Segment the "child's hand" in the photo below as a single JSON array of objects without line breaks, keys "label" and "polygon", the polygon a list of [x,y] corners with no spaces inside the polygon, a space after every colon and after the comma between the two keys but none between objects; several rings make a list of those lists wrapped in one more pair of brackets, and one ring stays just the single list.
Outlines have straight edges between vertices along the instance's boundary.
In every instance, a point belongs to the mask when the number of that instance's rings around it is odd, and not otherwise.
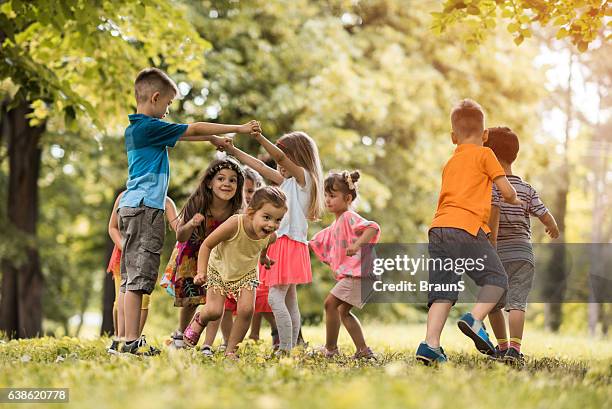
[{"label": "child's hand", "polygon": [[204,285],[206,282],[207,278],[206,274],[199,273],[194,276],[194,284],[199,285]]},{"label": "child's hand", "polygon": [[504,199],[505,202],[512,205],[526,205],[526,203],[519,199],[516,195],[514,201],[507,201]]},{"label": "child's hand", "polygon": [[360,249],[360,245],[356,244],[358,243],[354,243],[350,245],[349,245],[346,250],[346,255],[348,256],[352,256],[356,254]]},{"label": "child's hand", "polygon": [[271,259],[266,255],[265,257],[260,257],[260,264],[262,264],[266,269],[270,269],[272,265],[276,264],[275,263],[275,260]]},{"label": "child's hand", "polygon": [[196,213],[189,222],[190,226],[193,228],[197,227],[198,226],[204,221],[205,217],[200,213]]},{"label": "child's hand", "polygon": [[232,146],[232,139],[229,137],[221,137],[214,135],[210,141],[219,151],[224,152],[227,147]]},{"label": "child's hand", "polygon": [[237,133],[249,134],[255,132],[261,132],[261,127],[258,121],[254,120],[252,120],[247,123],[242,125],[238,128]]},{"label": "child's hand", "polygon": [[551,228],[547,227],[546,227],[545,231],[552,239],[556,239],[558,238],[560,233],[556,224]]}]

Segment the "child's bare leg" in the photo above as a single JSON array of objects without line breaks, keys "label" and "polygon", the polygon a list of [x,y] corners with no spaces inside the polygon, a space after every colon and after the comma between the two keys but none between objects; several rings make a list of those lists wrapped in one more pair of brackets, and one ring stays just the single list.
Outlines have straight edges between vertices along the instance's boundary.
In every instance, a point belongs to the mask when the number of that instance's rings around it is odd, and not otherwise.
[{"label": "child's bare leg", "polygon": [[428,346],[434,348],[440,347],[440,337],[450,310],[452,306],[452,302],[447,300],[435,300],[432,304],[428,311],[427,326],[426,338],[425,340]]},{"label": "child's bare leg", "polygon": [[260,331],[262,319],[262,314],[260,313],[254,313],[253,315],[249,337],[251,339],[255,340],[259,340],[260,338]]},{"label": "child's bare leg", "polygon": [[125,327],[125,337],[127,341],[135,341],[139,336],[140,321],[142,298],[143,293],[140,291],[132,291],[128,290],[124,295],[124,305]]},{"label": "child's bare leg", "polygon": [[212,346],[214,343],[220,325],[222,320],[222,318],[209,322],[207,326],[206,327],[206,332],[204,341],[204,345]]},{"label": "child's bare leg", "polygon": [[232,311],[226,310],[225,310],[222,318],[220,322],[223,339],[224,343],[227,345],[233,325],[233,316]]},{"label": "child's bare leg", "polygon": [[368,348],[364,338],[362,328],[359,321],[355,315],[351,313],[352,305],[342,301],[338,309],[342,323],[351,337],[355,345],[358,352],[363,351]]},{"label": "child's bare leg", "polygon": [[254,309],[255,297],[255,290],[250,290],[243,287],[237,300],[237,313],[235,322],[233,324],[228,343],[226,353],[233,353],[237,350],[237,345],[243,340],[249,328]]},{"label": "child's bare leg", "polygon": [[524,326],[525,320],[525,312],[521,310],[512,309],[509,313],[509,326],[510,338],[522,339],[523,335]]},{"label": "child's bare leg", "polygon": [[272,331],[273,331],[277,330],[276,325],[276,324],[273,313],[269,312],[262,312],[264,313],[259,313],[268,323],[270,326]]},{"label": "child's bare leg", "polygon": [[142,333],[148,317],[148,308],[144,308],[146,309],[141,308],[140,322],[139,327],[139,334],[143,334]]},{"label": "child's bare leg", "polygon": [[223,295],[216,291],[209,291],[207,294],[207,298],[206,303],[200,312],[199,321],[194,320],[190,327],[199,335],[208,324],[220,319],[223,314],[225,298]]},{"label": "child's bare leg", "polygon": [[117,326],[116,333],[119,338],[123,339],[125,336],[125,318],[124,311],[125,293],[119,292],[117,299],[116,305],[117,315]]},{"label": "child's bare leg", "polygon": [[501,347],[501,343],[507,343],[507,335],[505,318],[501,309],[496,309],[488,314],[490,324],[494,334],[498,341]]},{"label": "child's bare leg", "polygon": [[473,308],[471,312],[474,318],[480,321],[484,320],[487,315],[498,305],[498,302],[504,293],[506,291],[501,287],[490,285],[484,285],[479,292],[476,303]]},{"label": "child's bare leg", "polygon": [[326,341],[326,348],[329,352],[337,349],[337,344],[341,322],[340,313],[338,309],[342,302],[332,294],[327,295],[324,306],[325,308]]},{"label": "child's bare leg", "polygon": [[178,331],[183,332],[189,323],[195,312],[197,308],[197,305],[188,305],[179,308],[179,326]]}]

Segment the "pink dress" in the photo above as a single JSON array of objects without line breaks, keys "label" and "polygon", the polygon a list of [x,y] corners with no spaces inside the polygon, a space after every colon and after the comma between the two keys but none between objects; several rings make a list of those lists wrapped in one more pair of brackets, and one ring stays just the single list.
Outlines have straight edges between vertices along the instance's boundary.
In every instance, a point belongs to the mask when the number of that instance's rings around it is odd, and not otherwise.
[{"label": "pink dress", "polygon": [[380,228],[378,224],[365,219],[352,210],[348,210],[335,220],[333,224],[314,235],[309,244],[316,256],[323,262],[329,265],[336,276],[336,280],[341,280],[342,278],[349,277],[357,278],[361,277],[362,253],[363,249],[360,249],[354,256],[346,256],[346,250],[349,245],[355,243],[366,228],[373,228],[377,230],[376,234],[369,243],[374,244],[379,240],[380,234]]}]

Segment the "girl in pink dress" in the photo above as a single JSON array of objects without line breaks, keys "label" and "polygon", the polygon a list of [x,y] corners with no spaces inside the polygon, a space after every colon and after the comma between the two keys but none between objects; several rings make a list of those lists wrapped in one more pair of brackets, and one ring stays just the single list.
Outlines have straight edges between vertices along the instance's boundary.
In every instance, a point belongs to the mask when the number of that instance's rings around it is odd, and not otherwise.
[{"label": "girl in pink dress", "polygon": [[358,171],[351,172],[345,171],[341,173],[330,173],[324,183],[325,207],[337,217],[334,223],[316,234],[309,242],[310,247],[319,259],[330,266],[335,275],[337,282],[325,301],[326,335],[326,344],[323,351],[326,357],[333,357],[339,353],[337,343],[341,322],[351,337],[357,350],[353,358],[375,358],[373,351],[367,346],[359,320],[351,311],[352,307],[362,308],[373,286],[372,278],[367,274],[362,274],[362,260],[373,255],[372,246],[360,246],[379,242],[380,228],[377,223],[366,220],[350,208],[357,195],[356,183],[360,176]]}]

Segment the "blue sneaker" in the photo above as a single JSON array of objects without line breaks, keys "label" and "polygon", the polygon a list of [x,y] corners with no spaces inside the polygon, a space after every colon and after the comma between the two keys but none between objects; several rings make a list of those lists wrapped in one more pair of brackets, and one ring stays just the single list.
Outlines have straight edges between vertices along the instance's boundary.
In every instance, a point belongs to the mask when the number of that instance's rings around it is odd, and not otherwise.
[{"label": "blue sneaker", "polygon": [[471,313],[465,313],[459,320],[457,325],[464,334],[472,339],[477,349],[482,353],[488,355],[495,355],[495,349],[486,330],[484,323],[483,323],[478,327],[475,325],[476,321]]},{"label": "blue sneaker", "polygon": [[416,352],[416,359],[426,365],[435,364],[439,364],[446,363],[448,360],[442,347],[440,347],[441,353],[439,353],[430,347],[426,342],[421,342]]}]

